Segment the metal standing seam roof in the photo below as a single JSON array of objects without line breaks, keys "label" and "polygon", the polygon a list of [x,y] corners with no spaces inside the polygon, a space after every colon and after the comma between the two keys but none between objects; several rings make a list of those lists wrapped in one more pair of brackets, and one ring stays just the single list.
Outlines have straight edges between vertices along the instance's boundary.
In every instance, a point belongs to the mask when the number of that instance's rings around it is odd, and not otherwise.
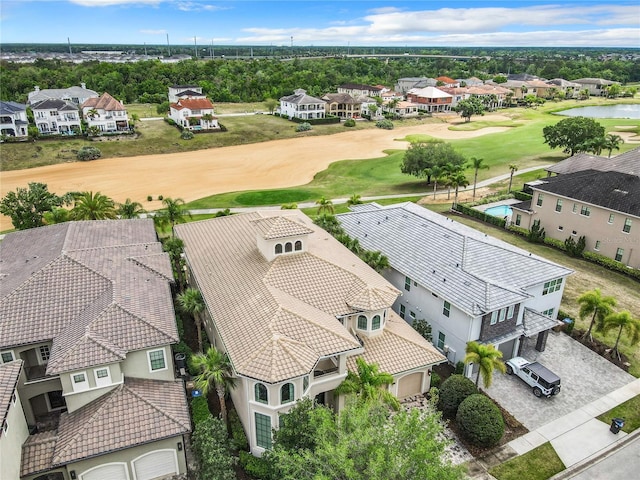
[{"label": "metal standing seam roof", "polygon": [[359,209],[355,212],[337,215],[346,233],[359,240],[364,248],[380,251],[387,256],[392,267],[435,293],[470,315],[477,316],[510,305],[521,302],[531,296],[525,291],[527,287],[571,274],[571,270],[477,231],[412,203],[405,203],[371,210]]}]

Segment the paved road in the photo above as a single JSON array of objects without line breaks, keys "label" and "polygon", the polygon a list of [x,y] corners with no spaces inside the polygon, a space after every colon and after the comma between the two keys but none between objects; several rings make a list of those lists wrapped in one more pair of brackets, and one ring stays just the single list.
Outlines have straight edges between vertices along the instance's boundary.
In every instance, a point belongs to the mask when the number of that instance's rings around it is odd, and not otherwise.
[{"label": "paved road", "polygon": [[579,473],[568,478],[576,480],[594,480],[625,479],[638,478],[640,470],[640,435],[636,438],[615,451],[599,462],[595,463]]}]

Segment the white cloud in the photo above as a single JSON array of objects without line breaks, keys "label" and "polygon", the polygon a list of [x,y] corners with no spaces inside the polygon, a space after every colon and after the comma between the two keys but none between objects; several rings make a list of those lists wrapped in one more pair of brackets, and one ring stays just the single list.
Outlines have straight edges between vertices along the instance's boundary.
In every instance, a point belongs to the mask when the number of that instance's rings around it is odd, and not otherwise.
[{"label": "white cloud", "polygon": [[102,7],[118,5],[133,4],[156,5],[162,2],[164,0],[68,0],[72,3],[87,7]]},{"label": "white cloud", "polygon": [[218,11],[227,10],[232,7],[225,7],[202,3],[189,1],[177,1],[177,8],[182,11]]},{"label": "white cloud", "polygon": [[163,29],[143,29],[138,31],[141,32],[139,33],[150,35],[163,35],[167,33],[167,30]]}]

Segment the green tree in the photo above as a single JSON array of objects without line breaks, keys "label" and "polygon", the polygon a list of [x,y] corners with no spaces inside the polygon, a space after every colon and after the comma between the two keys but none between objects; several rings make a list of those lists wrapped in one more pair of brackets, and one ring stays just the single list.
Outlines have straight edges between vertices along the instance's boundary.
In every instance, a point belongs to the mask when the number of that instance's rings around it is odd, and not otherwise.
[{"label": "green tree", "polygon": [[333,411],[327,407],[316,403],[309,397],[303,397],[285,414],[281,415],[279,428],[274,431],[273,439],[274,445],[278,448],[292,451],[303,450],[315,450],[317,445],[319,428],[325,423],[334,421],[333,415]]},{"label": "green tree", "polygon": [[266,108],[270,114],[273,114],[276,109],[279,105],[279,101],[272,98],[267,98],[264,103]]},{"label": "green tree", "polygon": [[372,117],[370,118],[375,118],[376,116],[377,111],[378,113],[379,108],[377,105],[371,104],[367,107],[370,116]]},{"label": "green tree", "polygon": [[339,221],[335,215],[325,213],[320,215],[315,218],[314,223],[315,224],[326,231],[334,237],[340,234],[345,233]]},{"label": "green tree", "polygon": [[563,151],[571,155],[583,151],[586,142],[592,139],[605,136],[605,132],[604,127],[594,120],[590,118],[582,117],[572,117],[560,121],[554,125],[548,125],[543,128],[544,142],[548,144],[550,148],[563,148]]},{"label": "green tree", "polygon": [[508,191],[510,193],[512,188],[512,184],[514,173],[518,170],[518,166],[515,164],[509,164],[510,176]]},{"label": "green tree", "polygon": [[317,215],[329,214],[333,215],[335,210],[334,209],[333,202],[329,199],[328,199],[323,196],[315,202],[317,206],[318,204]]},{"label": "green tree", "polygon": [[430,169],[435,166],[443,166],[449,164],[456,166],[462,166],[466,161],[464,156],[455,150],[451,144],[442,142],[431,142],[427,143],[419,142],[411,145],[404,154],[403,161],[401,165],[401,172],[421,178],[427,177],[427,183],[431,183],[431,178]]},{"label": "green tree", "polygon": [[87,117],[93,119],[98,116],[99,116],[99,113],[97,109],[93,108],[87,112]]},{"label": "green tree", "polygon": [[235,480],[236,476],[233,466],[234,462],[228,444],[226,427],[221,420],[209,415],[195,425],[193,436],[193,446],[198,458],[198,478],[201,480]]},{"label": "green tree", "polygon": [[368,364],[362,357],[356,358],[357,372],[348,371],[346,379],[334,390],[336,394],[354,395],[361,401],[365,402],[372,399],[381,401],[395,410],[399,410],[400,404],[397,398],[389,391],[387,387],[395,382],[391,374],[384,372],[379,372],[379,368],[377,364]]},{"label": "green tree", "polygon": [[174,277],[176,279],[178,292],[182,292],[183,287],[185,283],[184,272],[185,261],[183,256],[184,248],[184,244],[183,240],[175,237],[171,237],[163,240],[163,249],[169,256],[172,266]]},{"label": "green tree", "polygon": [[472,363],[478,365],[478,371],[476,377],[475,384],[477,387],[481,375],[483,379],[483,384],[485,388],[489,388],[492,383],[494,369],[504,373],[506,369],[505,365],[502,361],[502,352],[491,345],[480,344],[474,341],[467,342],[464,361],[465,365]]},{"label": "green tree", "polygon": [[[472,197],[473,201],[475,201],[477,181],[479,169],[489,169],[489,166],[484,163],[484,159],[476,157],[471,157],[470,162],[471,160],[471,165],[474,170],[474,174],[473,193]],[[434,197],[435,199],[435,194]]]},{"label": "green tree", "polygon": [[390,267],[389,263],[388,258],[379,251],[364,250],[360,254],[360,258],[368,265],[379,273]]},{"label": "green tree", "polygon": [[50,225],[67,222],[70,218],[70,211],[64,208],[58,207],[53,207],[52,211],[44,212],[43,216],[43,220],[46,225]]},{"label": "green tree", "polygon": [[161,201],[165,208],[154,215],[154,221],[158,226],[163,227],[170,226],[172,236],[174,236],[173,228],[177,224],[185,223],[188,218],[192,218],[191,214],[185,207],[185,202],[180,198],[173,199],[171,198],[165,198]]},{"label": "green tree", "polygon": [[10,218],[15,229],[21,230],[43,226],[43,215],[64,204],[68,203],[68,197],[64,196],[60,196],[48,191],[48,187],[46,184],[35,182],[28,183],[28,188],[18,187],[15,192],[8,192],[6,196],[0,201],[0,213]]},{"label": "green tree", "polygon": [[215,347],[211,346],[206,353],[198,353],[192,356],[190,360],[191,367],[195,370],[200,372],[194,379],[195,386],[202,391],[203,395],[207,395],[211,387],[215,388],[219,400],[221,411],[221,417],[226,430],[227,420],[227,412],[225,400],[225,396],[227,392],[235,387],[236,381],[233,375],[233,368],[226,353],[219,352]]},{"label": "green tree", "polygon": [[613,84],[608,86],[606,89],[607,98],[615,98],[621,95],[622,89],[620,85],[620,84],[615,83]]},{"label": "green tree", "polygon": [[445,173],[444,168],[438,165],[431,166],[433,167],[425,169],[425,173],[429,178],[433,179],[434,186],[433,189],[433,197],[435,201],[438,182],[442,179]]},{"label": "green tree", "polygon": [[470,122],[472,115],[483,115],[486,109],[482,102],[478,97],[473,96],[469,98],[461,101],[457,103],[453,110],[461,115],[465,120],[465,122]]},{"label": "green tree", "polygon": [[353,194],[346,202],[348,206],[354,206],[352,205],[362,204],[361,196],[357,194]]},{"label": "green tree", "polygon": [[623,330],[629,339],[630,341],[630,345],[636,345],[640,340],[640,320],[632,317],[631,313],[627,310],[616,313],[609,313],[604,319],[602,329],[605,335],[611,330],[618,328],[619,330],[613,350],[620,360],[619,343]]},{"label": "green tree", "polygon": [[127,198],[124,203],[119,203],[116,212],[119,218],[125,219],[129,219],[140,218],[140,216],[146,212],[140,203],[131,201],[131,199]]},{"label": "green tree", "polygon": [[74,206],[70,212],[70,220],[105,220],[116,219],[116,212],[114,200],[99,192],[88,191],[78,194],[74,199]]},{"label": "green tree", "polygon": [[602,149],[608,150],[608,158],[610,158],[613,150],[620,150],[620,145],[625,142],[623,140],[620,136],[613,134],[607,134],[605,138],[606,142]]},{"label": "green tree", "polygon": [[602,136],[603,137],[598,137],[587,140],[580,148],[582,151],[592,153],[596,155],[600,155],[603,149],[607,148],[607,141],[606,137]]},{"label": "green tree", "polygon": [[201,314],[205,311],[205,304],[201,293],[199,290],[192,288],[188,288],[183,292],[177,295],[177,299],[178,303],[183,311],[193,316],[197,330],[198,344],[198,351],[202,353],[202,327],[203,323]]},{"label": "green tree", "polygon": [[458,200],[458,196],[459,188],[461,187],[466,188],[469,184],[465,174],[461,170],[452,174],[449,178],[449,185],[455,189],[454,200],[454,206],[457,206]]},{"label": "green tree", "polygon": [[617,302],[615,298],[610,296],[602,296],[600,289],[597,288],[586,292],[579,296],[577,301],[580,305],[579,315],[582,320],[589,315],[592,315],[588,330],[583,334],[583,339],[589,337],[594,326],[597,323],[599,330],[601,327],[605,317],[612,313],[613,309]]},{"label": "green tree", "polygon": [[361,254],[363,250],[357,238],[351,238],[348,234],[344,233],[335,234],[335,238],[346,247],[351,251],[357,255]]}]

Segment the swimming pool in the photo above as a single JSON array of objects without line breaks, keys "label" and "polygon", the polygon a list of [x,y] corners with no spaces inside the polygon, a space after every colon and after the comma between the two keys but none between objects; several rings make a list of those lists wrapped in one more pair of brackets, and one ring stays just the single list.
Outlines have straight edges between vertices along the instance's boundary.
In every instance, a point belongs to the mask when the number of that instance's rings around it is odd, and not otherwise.
[{"label": "swimming pool", "polygon": [[512,208],[508,205],[500,205],[491,207],[484,211],[488,215],[489,215],[501,218],[508,217],[512,217]]}]

